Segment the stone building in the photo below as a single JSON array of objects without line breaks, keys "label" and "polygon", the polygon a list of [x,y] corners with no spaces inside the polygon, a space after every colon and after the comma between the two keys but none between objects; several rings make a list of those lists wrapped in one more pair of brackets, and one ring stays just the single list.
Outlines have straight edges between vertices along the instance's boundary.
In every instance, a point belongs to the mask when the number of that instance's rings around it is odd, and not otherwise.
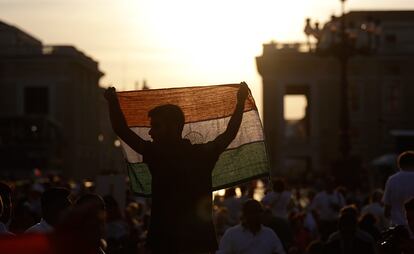
[{"label": "stone building", "polygon": [[[326,172],[331,169],[333,161],[339,157],[340,65],[337,58],[321,56],[309,50],[307,44],[284,44],[273,42],[263,45],[263,54],[257,57],[257,67],[263,81],[263,109],[264,127],[274,174],[281,174],[295,178],[303,177],[310,172]],[[395,142],[391,134],[392,130],[407,130],[414,129],[414,50],[414,11],[353,11],[346,14],[346,20],[358,27],[363,25],[368,18],[381,21],[381,32],[378,37],[379,47],[375,53],[368,56],[358,55],[351,57],[348,64],[349,108],[352,154],[360,157],[364,167],[370,167],[371,161],[380,156],[395,151]],[[293,96],[301,98],[303,115],[298,119],[286,119],[286,100]]]},{"label": "stone building", "polygon": [[2,163],[0,167],[2,174],[11,173],[25,175],[33,169],[37,168],[42,170],[62,172],[64,175],[77,178],[92,178],[103,171],[120,170],[122,159],[119,147],[114,147],[115,136],[111,131],[105,105],[102,97],[103,89],[99,87],[99,80],[104,74],[99,70],[97,62],[74,47],[63,45],[43,45],[41,41],[14,26],[0,22],[0,126],[2,130],[0,142],[0,156]]}]

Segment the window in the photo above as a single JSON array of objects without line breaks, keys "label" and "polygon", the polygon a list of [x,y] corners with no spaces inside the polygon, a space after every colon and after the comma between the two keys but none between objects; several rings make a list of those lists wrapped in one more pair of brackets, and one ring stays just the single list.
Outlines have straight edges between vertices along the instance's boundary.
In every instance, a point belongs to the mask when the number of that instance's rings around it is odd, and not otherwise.
[{"label": "window", "polygon": [[297,139],[302,140],[306,139],[309,135],[309,111],[308,98],[309,90],[307,86],[288,86],[286,90],[286,94],[284,96],[284,127],[285,131],[284,133],[286,138]]},{"label": "window", "polygon": [[38,86],[40,87],[25,87],[24,92],[24,113],[27,114],[34,114],[45,115],[49,113],[49,92],[48,87],[44,87]]}]

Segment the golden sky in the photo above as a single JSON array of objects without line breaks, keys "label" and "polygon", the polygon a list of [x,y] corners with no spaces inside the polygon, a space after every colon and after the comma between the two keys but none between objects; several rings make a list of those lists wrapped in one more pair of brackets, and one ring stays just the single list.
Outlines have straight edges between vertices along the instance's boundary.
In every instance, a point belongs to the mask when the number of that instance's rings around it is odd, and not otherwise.
[{"label": "golden sky", "polygon": [[[149,86],[153,88],[231,83],[247,81],[260,108],[261,106],[261,79],[257,72],[254,58],[261,54],[262,44],[273,40],[286,42],[304,40],[303,29],[305,17],[311,17],[322,22],[328,20],[331,14],[340,14],[340,0],[217,0],[40,0],[0,0],[0,20],[16,26],[38,38],[45,44],[57,44],[74,45],[99,62],[101,70],[106,74],[101,81],[102,85],[112,84],[120,90],[135,89],[135,83],[141,84],[145,78]],[[414,0],[348,0],[346,10],[414,9]]]}]

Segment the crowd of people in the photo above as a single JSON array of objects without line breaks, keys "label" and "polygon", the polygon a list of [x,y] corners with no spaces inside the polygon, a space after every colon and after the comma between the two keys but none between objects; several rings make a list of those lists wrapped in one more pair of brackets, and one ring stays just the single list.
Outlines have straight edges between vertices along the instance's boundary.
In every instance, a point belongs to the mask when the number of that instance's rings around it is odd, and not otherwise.
[{"label": "crowd of people", "polygon": [[[336,186],[334,178],[326,177],[320,184],[317,180],[314,185],[291,186],[282,178],[262,179],[266,191],[259,201],[254,199],[258,180],[227,189],[224,195],[214,195],[212,216],[219,248],[216,253],[276,253],[280,254],[349,253],[414,253],[413,235],[414,225],[414,153],[410,152],[399,157],[400,171],[390,177],[383,190],[377,189],[369,193],[347,189],[342,186]],[[128,192],[124,207],[119,206],[120,201],[109,195],[102,197],[95,193],[93,187],[87,188],[82,185],[69,184],[60,177],[43,178],[42,182],[28,182],[20,183],[11,181],[0,183],[0,233],[2,237],[0,241],[0,250],[13,250],[17,253],[48,253],[49,252],[36,252],[36,247],[43,251],[63,248],[59,253],[71,252],[88,253],[146,253],[146,244],[148,228],[151,217],[151,199],[138,197]],[[17,247],[13,242],[24,243]],[[27,252],[27,248],[32,248],[32,252]]]},{"label": "crowd of people", "polygon": [[245,103],[249,94],[248,85],[242,82],[237,93],[235,107],[225,130],[211,141],[203,144],[193,144],[182,136],[186,116],[179,106],[171,104],[157,106],[148,112],[151,127],[149,131],[152,141],[145,140],[130,129],[122,112],[115,89],[111,87],[106,90],[104,95],[107,101],[113,130],[125,143],[142,156],[151,174],[151,199],[139,198],[128,192],[124,201],[110,195],[100,196],[90,188],[68,182],[56,176],[45,181],[20,184],[9,182],[0,184],[0,245],[0,253],[64,253],[91,254],[104,253],[199,254],[208,253],[231,254],[320,254],[335,253],[348,254],[405,253],[414,254],[413,233],[414,229],[414,152],[409,151],[401,154],[397,160],[400,171],[391,176],[381,190],[361,191],[365,184],[354,182],[352,186],[338,186],[336,180],[328,176],[305,183],[290,185],[282,178],[262,179],[266,191],[263,197],[256,196],[257,181],[226,189],[224,196],[212,195],[212,172],[220,156],[236,137],[242,121]]}]

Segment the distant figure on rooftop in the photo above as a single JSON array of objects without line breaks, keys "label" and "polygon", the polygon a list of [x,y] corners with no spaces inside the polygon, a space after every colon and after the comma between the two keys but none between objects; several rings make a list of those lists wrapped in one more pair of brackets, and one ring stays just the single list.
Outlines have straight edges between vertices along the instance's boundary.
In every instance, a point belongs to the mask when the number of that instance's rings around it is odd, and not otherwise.
[{"label": "distant figure on rooftop", "polygon": [[237,105],[225,131],[214,140],[204,144],[191,144],[189,140],[181,138],[185,120],[181,108],[176,105],[169,104],[156,107],[148,112],[151,124],[149,135],[153,138],[152,142],[144,140],[130,129],[120,108],[115,88],[108,88],[104,94],[108,102],[112,126],[117,135],[134,150],[143,156],[143,161],[148,165],[152,178],[152,201],[151,220],[148,235],[147,244],[152,253],[198,253],[213,252],[218,248],[212,220],[212,200],[211,196],[212,184],[212,171],[220,155],[237,135],[242,119],[245,102],[249,91],[247,85],[243,82],[240,86],[237,96]]}]

